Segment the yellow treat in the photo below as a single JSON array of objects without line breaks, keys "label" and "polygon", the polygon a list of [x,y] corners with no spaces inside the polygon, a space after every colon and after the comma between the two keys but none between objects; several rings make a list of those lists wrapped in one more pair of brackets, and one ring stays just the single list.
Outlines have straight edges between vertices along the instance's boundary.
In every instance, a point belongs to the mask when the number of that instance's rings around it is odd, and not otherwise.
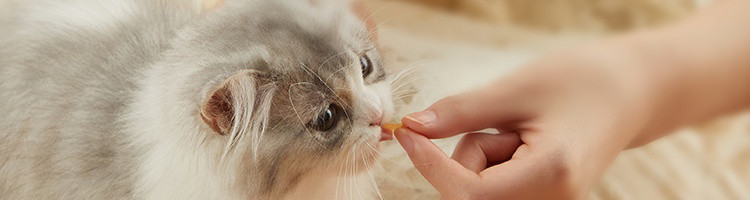
[{"label": "yellow treat", "polygon": [[392,131],[396,131],[395,130],[402,127],[402,124],[400,123],[387,123],[382,125],[383,127]]}]

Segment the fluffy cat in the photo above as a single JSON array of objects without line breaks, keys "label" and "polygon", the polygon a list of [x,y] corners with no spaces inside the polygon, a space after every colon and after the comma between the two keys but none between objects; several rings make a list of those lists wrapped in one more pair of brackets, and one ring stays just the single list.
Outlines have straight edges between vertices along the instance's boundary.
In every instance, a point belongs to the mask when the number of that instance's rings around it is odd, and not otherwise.
[{"label": "fluffy cat", "polygon": [[64,1],[35,1],[26,3],[0,22],[0,122],[0,199],[365,199],[377,197],[374,180],[366,167],[376,161],[379,141],[389,139],[379,125],[393,113],[391,85],[365,18],[352,11],[350,2],[317,0],[237,0],[215,1],[127,0],[117,1],[68,0]]}]

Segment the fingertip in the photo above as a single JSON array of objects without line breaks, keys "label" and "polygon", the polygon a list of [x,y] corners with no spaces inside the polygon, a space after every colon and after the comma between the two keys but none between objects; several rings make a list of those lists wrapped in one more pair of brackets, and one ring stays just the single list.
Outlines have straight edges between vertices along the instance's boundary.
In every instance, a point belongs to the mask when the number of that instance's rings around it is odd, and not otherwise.
[{"label": "fingertip", "polygon": [[410,117],[407,115],[408,116],[404,116],[401,121],[403,129],[404,128],[406,128],[420,130],[424,129],[422,124],[421,124],[414,119]]},{"label": "fingertip", "polygon": [[435,112],[431,110],[425,110],[418,112],[409,114],[406,117],[413,121],[422,125],[428,125],[433,123],[437,120],[437,116]]},{"label": "fingertip", "polygon": [[425,128],[434,123],[437,121],[437,116],[435,112],[431,110],[425,110],[423,111],[417,112],[409,114],[402,118],[402,123],[406,126],[410,128]]}]

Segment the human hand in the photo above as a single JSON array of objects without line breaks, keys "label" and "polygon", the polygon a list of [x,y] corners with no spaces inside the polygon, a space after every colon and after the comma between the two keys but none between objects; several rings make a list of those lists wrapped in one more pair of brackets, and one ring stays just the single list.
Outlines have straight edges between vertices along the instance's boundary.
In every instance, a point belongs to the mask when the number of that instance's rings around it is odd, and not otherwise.
[{"label": "human hand", "polygon": [[[470,92],[443,99],[422,112],[409,115],[401,120],[407,128],[396,130],[396,137],[422,175],[447,199],[576,199],[584,197],[606,167],[623,149],[643,145],[680,127],[750,108],[750,92],[747,88],[750,77],[750,60],[747,55],[750,50],[750,24],[737,21],[748,15],[749,1],[721,1],[692,18],[676,25],[626,35],[586,47],[540,59],[507,78]],[[465,134],[450,159],[428,139],[447,137],[493,127],[503,133],[498,135],[475,133]]]},{"label": "human hand", "polygon": [[[628,71],[637,59],[627,58],[628,54],[606,55],[601,52],[613,52],[593,47],[581,51],[551,56],[533,63],[507,78],[475,90],[443,99],[421,112],[410,114],[401,120],[406,128],[398,129],[395,135],[417,169],[434,188],[441,193],[443,199],[580,199],[584,197],[606,167],[622,150],[630,146],[641,145],[639,135],[648,125],[649,108],[647,82],[638,72]],[[450,158],[428,139],[443,138],[488,128],[500,130],[500,135],[475,132],[464,135]]]}]

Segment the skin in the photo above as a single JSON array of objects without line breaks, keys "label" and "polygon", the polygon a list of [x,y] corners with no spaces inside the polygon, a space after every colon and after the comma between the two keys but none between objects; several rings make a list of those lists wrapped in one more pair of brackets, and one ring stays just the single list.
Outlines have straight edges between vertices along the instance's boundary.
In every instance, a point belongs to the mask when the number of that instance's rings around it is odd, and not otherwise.
[{"label": "skin", "polygon": [[[551,54],[535,61],[511,75],[486,86],[442,99],[423,111],[410,114],[401,120],[406,128],[397,129],[395,135],[417,169],[445,199],[583,199],[610,163],[623,150],[640,146],[663,136],[678,128],[740,111],[750,107],[750,42],[750,24],[746,21],[750,16],[750,1],[722,1],[680,23],[668,27],[625,35],[567,51]],[[468,132],[463,137],[450,158],[428,139],[449,137]],[[486,128],[499,129],[500,135],[475,132]]]}]

